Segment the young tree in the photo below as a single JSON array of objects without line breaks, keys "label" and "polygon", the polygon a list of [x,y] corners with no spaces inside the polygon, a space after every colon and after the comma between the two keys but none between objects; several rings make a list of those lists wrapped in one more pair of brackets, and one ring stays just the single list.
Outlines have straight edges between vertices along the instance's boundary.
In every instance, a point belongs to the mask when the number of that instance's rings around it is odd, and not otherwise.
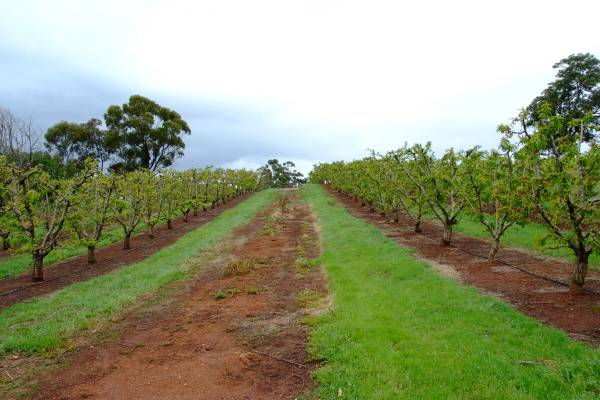
[{"label": "young tree", "polygon": [[83,186],[95,172],[94,160],[90,160],[75,178],[59,180],[51,178],[49,174],[37,167],[29,169],[22,169],[14,165],[10,167],[11,179],[8,189],[11,207],[17,218],[19,226],[29,241],[24,247],[31,252],[33,261],[32,281],[40,281],[44,280],[43,267],[44,259],[55,247],[65,225],[65,222],[75,203],[78,199],[78,194]]},{"label": "young tree", "polygon": [[163,215],[167,223],[167,229],[173,229],[172,224],[172,220],[177,217],[177,213],[181,200],[181,182],[176,171],[171,170],[167,170],[162,172],[159,178],[159,195],[162,199],[163,205]]},{"label": "young tree", "polygon": [[110,219],[110,209],[116,183],[116,176],[105,176],[100,170],[95,176],[84,184],[77,195],[76,205],[67,218],[67,226],[76,233],[79,242],[87,247],[88,255],[88,263],[92,264],[96,263],[95,251],[99,241],[102,237],[103,231]]},{"label": "young tree", "polygon": [[[559,245],[571,249],[576,259],[571,279],[571,290],[576,293],[582,290],[587,272],[590,254],[600,248],[600,184],[600,147],[595,133],[599,129],[591,112],[579,119],[570,119],[562,115],[556,115],[551,104],[545,104],[540,107],[539,113],[540,119],[533,131],[523,130],[515,132],[504,126],[503,132],[518,135],[522,147],[517,155],[524,165],[523,179],[531,194],[530,199],[534,204],[541,219],[548,228],[549,238]],[[577,125],[577,135],[564,135],[565,131],[573,129]]]},{"label": "young tree", "polygon": [[123,228],[124,236],[123,249],[131,249],[131,236],[140,223],[143,216],[144,208],[144,198],[148,190],[147,184],[148,184],[144,171],[135,171],[116,177],[115,196],[114,202],[111,203],[112,212],[117,223]]},{"label": "young tree", "polygon": [[8,187],[10,180],[10,171],[7,164],[5,156],[0,155],[0,238],[2,238],[2,244],[1,249],[4,251],[8,251],[10,246],[9,239],[12,229],[15,225],[14,215],[10,208]]},{"label": "young tree", "polygon": [[147,170],[139,170],[140,178],[143,182],[143,186],[147,189],[143,195],[143,220],[146,225],[149,237],[154,239],[154,229],[161,219],[163,212],[164,197],[160,181],[154,172]]},{"label": "young tree", "polygon": [[178,207],[183,217],[184,222],[189,222],[189,215],[194,208],[195,204],[196,182],[196,174],[194,170],[186,170],[176,174],[177,184],[179,195]]},{"label": "young tree", "polygon": [[121,106],[114,105],[110,106],[104,116],[108,130],[105,143],[123,160],[113,168],[129,171],[141,168],[157,171],[161,168],[171,166],[176,158],[181,157],[185,146],[181,135],[191,133],[189,126],[178,113],[160,105],[150,99],[137,95],[129,97],[129,101]]},{"label": "young tree", "polygon": [[407,170],[407,174],[414,184],[418,186],[425,197],[430,208],[434,215],[443,225],[444,231],[441,240],[441,245],[449,245],[452,239],[453,227],[459,222],[459,218],[466,204],[466,199],[463,193],[461,163],[462,155],[451,149],[447,150],[440,159],[436,159],[431,149],[432,144],[428,143],[424,146],[417,144],[408,150],[411,159],[415,166],[415,171],[411,172]]},{"label": "young tree", "polygon": [[470,208],[478,217],[480,222],[487,230],[492,240],[488,257],[489,263],[493,262],[498,251],[501,238],[511,226],[522,221],[527,205],[527,197],[523,189],[518,171],[519,167],[515,165],[514,152],[515,146],[505,139],[501,141],[499,151],[483,152],[477,148],[467,151],[464,160],[464,168],[468,178],[466,184],[471,196],[467,196]]},{"label": "young tree", "polygon": [[425,192],[426,176],[422,175],[414,156],[414,152],[405,145],[405,146],[395,151],[388,153],[387,159],[395,161],[395,165],[389,162],[389,169],[393,175],[394,186],[398,193],[395,197],[401,204],[406,214],[414,222],[414,233],[422,233],[422,224],[424,212],[427,206],[427,193]]}]

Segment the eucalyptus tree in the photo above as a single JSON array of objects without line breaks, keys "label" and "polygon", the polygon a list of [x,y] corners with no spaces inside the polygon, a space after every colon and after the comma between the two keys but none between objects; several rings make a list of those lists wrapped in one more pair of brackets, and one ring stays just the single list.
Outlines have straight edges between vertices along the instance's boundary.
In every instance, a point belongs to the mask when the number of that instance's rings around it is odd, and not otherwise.
[{"label": "eucalyptus tree", "polygon": [[115,198],[111,205],[111,210],[115,220],[122,228],[124,233],[123,249],[131,249],[131,236],[140,223],[144,215],[144,199],[149,189],[147,177],[145,171],[133,171],[116,177],[116,185]]},{"label": "eucalyptus tree", "polygon": [[76,205],[67,216],[67,225],[70,230],[75,232],[79,243],[87,247],[88,259],[88,263],[92,264],[96,263],[95,251],[99,241],[101,240],[104,229],[110,221],[110,211],[116,184],[116,177],[104,175],[101,171],[96,171],[95,176],[91,179],[83,184],[77,195]]},{"label": "eucalyptus tree", "polygon": [[[569,248],[575,256],[570,288],[574,292],[579,292],[584,285],[591,253],[600,249],[600,147],[596,133],[598,129],[594,115],[589,113],[580,118],[574,119],[554,113],[551,104],[542,104],[539,109],[539,119],[533,131],[524,130],[516,131],[505,125],[500,129],[509,135],[518,135],[521,147],[517,156],[523,164],[523,180],[530,193],[529,199],[533,202],[540,218],[548,229],[548,239],[551,243]],[[577,135],[564,135],[566,131],[577,125]]]},{"label": "eucalyptus tree", "polygon": [[129,98],[129,101],[121,106],[115,105],[110,106],[104,116],[107,129],[105,143],[108,149],[114,152],[122,160],[114,168],[127,171],[143,168],[157,171],[162,168],[171,166],[175,159],[182,156],[185,146],[182,135],[191,133],[189,126],[178,113],[168,108],[164,107],[149,99],[138,95],[134,95]]},{"label": "eucalyptus tree", "polygon": [[[589,53],[572,54],[561,60],[552,67],[557,70],[556,80],[548,84],[546,89],[530,103],[521,115],[521,122],[526,128],[535,129],[536,125],[545,121],[548,112],[561,117],[564,122],[560,128],[561,132],[555,132],[554,136],[566,135],[582,138],[586,142],[591,140],[595,132],[588,129],[581,133],[579,121],[585,117],[593,124],[600,125],[600,59]],[[548,110],[542,112],[542,106]]]},{"label": "eucalyptus tree", "polygon": [[515,164],[515,145],[503,138],[498,151],[485,152],[476,147],[466,152],[464,160],[464,169],[468,179],[465,180],[466,189],[472,195],[467,197],[469,204],[470,211],[474,212],[489,234],[492,242],[488,256],[489,263],[493,262],[499,249],[501,238],[510,227],[523,221],[527,213],[528,201],[527,195],[524,191],[519,172],[520,166]]},{"label": "eucalyptus tree", "polygon": [[55,248],[64,229],[66,220],[73,207],[80,199],[78,195],[83,187],[96,172],[95,160],[88,160],[82,170],[74,177],[70,179],[54,179],[45,171],[38,167],[25,169],[14,165],[7,167],[10,171],[10,181],[8,185],[9,203],[12,210],[16,216],[19,227],[25,236],[27,241],[23,248],[31,253],[33,262],[32,281],[42,281],[44,277],[43,263],[45,257]]}]

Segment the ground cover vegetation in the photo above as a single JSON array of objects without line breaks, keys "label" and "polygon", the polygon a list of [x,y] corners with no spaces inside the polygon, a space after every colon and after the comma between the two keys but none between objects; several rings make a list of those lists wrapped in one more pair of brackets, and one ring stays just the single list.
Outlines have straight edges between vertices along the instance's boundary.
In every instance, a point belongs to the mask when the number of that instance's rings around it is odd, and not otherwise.
[{"label": "ground cover vegetation", "polygon": [[313,374],[318,384],[316,395],[321,398],[384,399],[412,398],[427,399],[484,399],[499,398],[522,399],[591,399],[600,396],[600,355],[596,349],[570,339],[565,333],[524,315],[499,299],[483,295],[476,289],[465,286],[432,270],[426,263],[415,258],[412,251],[402,247],[367,222],[353,217],[318,185],[307,185],[301,190],[318,219],[323,252],[318,261],[326,267],[329,287],[335,308],[330,312],[312,319],[311,354],[322,366]]}]

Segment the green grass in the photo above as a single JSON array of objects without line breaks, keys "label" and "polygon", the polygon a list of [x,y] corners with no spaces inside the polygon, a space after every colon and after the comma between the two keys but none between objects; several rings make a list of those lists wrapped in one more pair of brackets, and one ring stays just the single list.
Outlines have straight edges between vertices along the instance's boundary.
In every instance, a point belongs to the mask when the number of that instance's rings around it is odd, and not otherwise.
[{"label": "green grass", "polygon": [[162,249],[145,260],[92,279],[71,285],[46,297],[37,298],[31,301],[14,305],[0,312],[0,352],[42,353],[60,347],[68,337],[83,330],[90,329],[122,312],[125,307],[144,295],[155,292],[164,284],[189,277],[193,269],[190,261],[201,252],[207,250],[235,229],[249,222],[257,212],[274,200],[276,191],[268,190],[256,194],[237,206],[225,211],[219,216],[207,224],[185,235],[172,245]]},{"label": "green grass", "polygon": [[534,319],[525,316],[500,300],[479,294],[477,290],[436,274],[426,263],[415,259],[412,252],[389,239],[373,226],[351,216],[318,186],[308,185],[303,188],[303,194],[314,210],[320,223],[323,252],[321,259],[327,270],[330,289],[334,300],[334,310],[318,318],[311,336],[311,353],[315,358],[326,361],[314,375],[318,383],[317,394],[321,399],[335,399],[341,391],[343,399],[595,399],[600,397],[600,352],[568,338],[563,331],[546,327]]},{"label": "green grass", "polygon": [[[28,253],[26,254],[20,254],[0,260],[0,279],[8,278],[18,276],[31,269],[32,263],[31,255]],[[63,247],[53,250],[49,255],[45,257],[44,262],[46,268],[55,266],[59,262],[79,255],[86,254],[87,250],[86,246],[70,244]],[[124,235],[122,227],[114,227],[106,232],[98,244],[97,249],[108,245],[124,239]],[[141,222],[136,229],[134,233],[139,233],[145,229],[145,225]]]},{"label": "green grass", "polygon": [[[575,259],[572,251],[567,248],[552,248],[541,246],[542,239],[547,236],[547,230],[543,225],[536,223],[529,223],[523,226],[514,226],[508,229],[501,239],[501,244],[506,246],[517,247],[532,251],[548,256],[565,259],[574,263]],[[483,225],[478,221],[477,217],[470,215],[464,215],[455,227],[456,231],[466,235],[488,239],[490,238],[489,234]],[[600,270],[600,254],[592,254],[590,257],[590,268]]]}]

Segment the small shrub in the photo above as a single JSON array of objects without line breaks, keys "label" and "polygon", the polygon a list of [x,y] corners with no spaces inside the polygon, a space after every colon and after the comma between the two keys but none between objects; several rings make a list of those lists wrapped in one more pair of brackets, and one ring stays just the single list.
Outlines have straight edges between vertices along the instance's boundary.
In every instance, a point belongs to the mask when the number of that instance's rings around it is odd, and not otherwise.
[{"label": "small shrub", "polygon": [[255,287],[251,287],[247,289],[247,294],[251,294],[253,295],[258,294],[258,289]]},{"label": "small shrub", "polygon": [[219,290],[220,291],[216,291],[213,295],[213,298],[217,300],[225,299],[226,298],[226,294],[223,291]]},{"label": "small shrub", "polygon": [[301,308],[306,308],[313,302],[317,300],[321,297],[320,293],[314,290],[308,288],[304,288],[298,293],[297,298],[299,304]]},{"label": "small shrub", "polygon": [[297,271],[300,272],[306,272],[320,265],[320,261],[319,258],[308,258],[301,256],[303,257],[298,257],[295,262],[295,266]]},{"label": "small shrub", "polygon": [[254,267],[253,259],[246,258],[242,258],[240,259],[234,260],[230,262],[225,266],[224,271],[224,276],[238,276],[249,273]]}]

